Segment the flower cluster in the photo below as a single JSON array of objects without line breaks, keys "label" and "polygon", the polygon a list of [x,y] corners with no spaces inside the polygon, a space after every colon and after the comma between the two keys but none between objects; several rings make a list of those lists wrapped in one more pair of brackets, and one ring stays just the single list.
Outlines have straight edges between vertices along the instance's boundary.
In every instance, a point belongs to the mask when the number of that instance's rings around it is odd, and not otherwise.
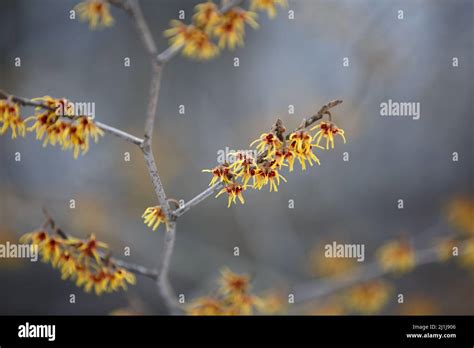
[{"label": "flower cluster", "polygon": [[78,12],[81,21],[89,22],[89,27],[92,29],[107,27],[113,25],[114,21],[110,13],[110,6],[107,0],[87,0],[77,4],[73,9]]},{"label": "flower cluster", "polygon": [[[89,116],[74,116],[72,109],[67,105],[72,105],[65,99],[56,99],[49,96],[44,97],[31,99],[36,102],[40,102],[43,106],[39,106],[35,107],[35,114],[23,120],[20,114],[20,109],[18,104],[8,99],[0,100],[0,123],[4,123],[0,129],[0,134],[4,134],[9,127],[12,132],[12,138],[16,138],[18,134],[24,138],[26,132],[35,132],[37,140],[43,141],[43,148],[49,144],[53,146],[58,145],[64,150],[72,149],[75,160],[77,159],[80,153],[84,154],[88,151],[90,143],[89,138],[93,138],[96,143],[104,133]],[[27,127],[29,122],[33,122],[31,126]],[[59,108],[63,111],[58,113]]]},{"label": "flower cluster", "polygon": [[219,288],[216,296],[207,296],[198,298],[185,308],[186,313],[190,315],[251,315],[257,312],[264,314],[277,313],[283,308],[283,302],[281,297],[275,293],[270,293],[264,297],[260,297],[253,295],[250,291],[250,277],[246,275],[239,275],[226,268],[221,271],[221,276],[219,279]]},{"label": "flower cluster", "polygon": [[104,243],[97,240],[93,233],[87,240],[82,240],[74,238],[65,238],[58,234],[51,235],[45,230],[41,229],[23,235],[20,239],[20,243],[29,243],[37,247],[43,262],[49,263],[55,268],[60,270],[62,280],[69,279],[75,282],[78,287],[82,287],[87,292],[94,290],[97,295],[107,292],[113,292],[121,289],[126,290],[128,284],[135,284],[136,280],[135,275],[118,266],[108,257],[103,256],[108,250],[108,246]]},{"label": "flower cluster", "polygon": [[[261,134],[259,138],[252,142],[250,146],[256,146],[258,157],[253,156],[251,152],[236,152],[232,154],[235,159],[232,164],[226,162],[211,169],[206,169],[202,171],[212,173],[211,186],[220,181],[225,186],[219,191],[216,197],[224,193],[228,194],[228,207],[238,199],[242,204],[244,203],[243,192],[248,188],[260,190],[267,185],[271,191],[277,191],[281,181],[288,181],[280,172],[283,167],[288,167],[291,173],[294,169],[294,164],[296,160],[300,163],[302,170],[306,170],[307,165],[321,164],[318,158],[314,153],[315,149],[326,150],[334,148],[334,138],[338,134],[345,143],[344,131],[331,122],[321,122],[309,130],[299,129],[285,136],[285,129],[279,120],[270,132]],[[326,148],[319,145],[322,139],[326,139]],[[315,134],[310,131],[317,130]]]},{"label": "flower cluster", "polygon": [[[245,35],[246,24],[255,29],[258,28],[257,15],[253,10],[249,11],[239,7],[234,7],[223,13],[220,12],[218,6],[212,1],[208,1],[196,5],[192,24],[186,24],[178,20],[171,20],[171,27],[164,32],[165,36],[170,38],[170,44],[174,47],[183,47],[182,51],[183,55],[200,60],[206,60],[211,59],[218,55],[220,50],[226,48],[233,50],[238,46],[243,46]],[[286,6],[286,1],[278,0],[253,0],[251,3],[251,8],[257,10],[266,10],[272,18],[276,13],[275,6],[277,3],[283,6]],[[217,44],[212,40],[216,38]]]}]

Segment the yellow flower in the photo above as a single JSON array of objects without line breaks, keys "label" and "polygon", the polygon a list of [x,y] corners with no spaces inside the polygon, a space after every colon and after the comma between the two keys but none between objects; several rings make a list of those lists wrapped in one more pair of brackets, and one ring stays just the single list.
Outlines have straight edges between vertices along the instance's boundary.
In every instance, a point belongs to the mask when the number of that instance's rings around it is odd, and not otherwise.
[{"label": "yellow flower", "polygon": [[296,131],[290,135],[289,140],[290,141],[289,146],[290,151],[295,154],[301,164],[302,170],[306,170],[306,160],[313,167],[313,161],[320,165],[319,159],[314,155],[313,151],[313,147],[317,147],[322,148],[318,145],[312,144],[313,139],[309,133],[305,131]]},{"label": "yellow flower", "polygon": [[337,134],[343,139],[344,143],[346,143],[344,132],[342,129],[337,127],[334,123],[330,122],[326,122],[322,121],[310,130],[318,130],[314,137],[317,140],[315,145],[319,147],[321,142],[322,138],[326,138],[326,143],[325,148],[328,149],[330,144],[332,149],[334,148],[334,139]]},{"label": "yellow flower", "polygon": [[[66,136],[67,130],[70,126],[70,124],[63,121],[56,121],[55,123],[46,127],[46,137],[43,143],[43,147],[46,147],[48,143],[55,147],[57,142],[60,146],[66,147],[69,145],[65,145],[67,140]],[[42,132],[41,137],[44,136]],[[37,135],[38,138],[38,132]]]},{"label": "yellow flower", "polygon": [[250,10],[254,11],[259,10],[266,11],[268,15],[270,18],[274,18],[276,15],[276,5],[280,5],[282,7],[286,7],[287,5],[287,1],[285,0],[251,0]]},{"label": "yellow flower", "polygon": [[467,197],[458,197],[451,200],[447,206],[447,209],[446,209],[449,222],[456,228],[460,231],[468,235],[474,236],[474,199]]},{"label": "yellow flower", "polygon": [[76,261],[71,253],[67,250],[63,251],[59,259],[58,264],[59,267],[61,272],[61,277],[63,280],[68,278],[73,275],[76,270]]},{"label": "yellow flower", "polygon": [[55,267],[56,267],[60,258],[61,254],[61,242],[58,238],[51,237],[41,245],[40,250],[42,254],[42,261],[45,262],[51,262],[54,268]]},{"label": "yellow flower", "polygon": [[232,50],[237,46],[243,46],[245,33],[245,24],[249,25],[255,29],[258,28],[258,23],[256,22],[257,14],[253,12],[244,10],[240,8],[233,8],[219,18],[219,19],[215,25],[214,34],[219,40],[218,44],[221,49],[227,47]]},{"label": "yellow flower", "polygon": [[288,165],[290,173],[294,170],[294,163],[297,156],[297,155],[294,151],[287,148],[283,148],[279,150],[275,150],[274,157],[276,165],[281,166]]},{"label": "yellow flower", "polygon": [[46,136],[43,142],[43,148],[49,144],[53,146],[59,144],[63,150],[72,149],[76,160],[81,150],[83,155],[89,150],[89,137],[92,137],[96,143],[99,137],[105,134],[94,122],[90,117],[82,116],[74,120],[65,122],[58,119],[61,117],[75,116],[68,100],[64,98],[56,99],[49,96],[45,96],[40,98],[35,98],[32,100],[41,102],[47,109],[47,110],[39,106],[35,108],[35,115],[27,118],[24,122],[34,121],[34,124],[27,129],[30,132],[36,132],[36,139],[41,140]]},{"label": "yellow flower", "polygon": [[379,262],[381,266],[384,270],[399,273],[403,273],[412,270],[415,266],[416,259],[415,257],[415,253],[412,247],[408,242],[404,240],[398,241],[394,240],[382,246],[377,252],[377,257]]},{"label": "yellow flower", "polygon": [[48,234],[43,230],[38,230],[31,232],[27,233],[20,237],[19,241],[23,244],[30,243],[34,245],[39,245],[45,242],[48,238]]},{"label": "yellow flower", "polygon": [[236,204],[236,199],[238,198],[242,205],[243,204],[245,203],[242,193],[246,188],[247,187],[234,183],[232,183],[220,190],[216,197],[220,196],[221,194],[226,193],[228,194],[228,209],[232,203]]},{"label": "yellow flower", "polygon": [[254,158],[245,154],[241,153],[236,153],[236,161],[230,166],[236,173],[235,177],[241,179],[243,186],[247,186],[249,180],[253,178],[254,185],[255,183],[255,177],[257,166],[256,166]]},{"label": "yellow flower", "polygon": [[104,135],[104,132],[98,127],[97,126],[91,118],[86,116],[81,116],[77,121],[79,132],[83,133],[86,137],[92,137],[96,143],[98,141],[99,137]]},{"label": "yellow flower", "polygon": [[287,183],[287,181],[285,177],[279,173],[278,168],[274,167],[275,162],[268,162],[258,167],[256,171],[254,188],[260,189],[264,186],[268,184],[270,185],[270,192],[274,191],[277,192],[278,190],[278,185],[280,185],[280,179]]},{"label": "yellow flower", "polygon": [[187,314],[191,315],[195,315],[204,316],[209,315],[213,316],[218,315],[224,315],[224,310],[223,305],[220,300],[210,297],[203,297],[195,300],[188,306],[187,306],[185,310]]},{"label": "yellow flower", "polygon": [[114,21],[110,13],[110,7],[107,1],[103,0],[87,0],[80,3],[73,8],[78,12],[80,20],[89,22],[89,26],[91,29],[95,29],[99,27],[107,27],[112,25]]},{"label": "yellow flower", "polygon": [[95,261],[100,264],[101,260],[100,249],[108,249],[108,245],[105,243],[97,240],[95,234],[91,234],[87,240],[79,245],[77,248],[80,254],[79,260],[82,260],[84,258],[94,258]]},{"label": "yellow flower", "polygon": [[84,288],[85,292],[91,292],[93,288],[96,294],[97,295],[101,295],[102,293],[107,291],[107,287],[108,283],[107,274],[104,270],[98,270],[95,272],[89,272],[88,277],[85,281]]},{"label": "yellow flower", "polygon": [[87,152],[89,148],[89,144],[88,139],[84,133],[83,129],[74,124],[69,124],[67,128],[66,128],[64,132],[63,143],[63,150],[71,148],[73,149],[74,158],[77,159],[80,151],[82,151],[83,156]]},{"label": "yellow flower", "polygon": [[368,314],[372,314],[380,311],[387,302],[390,296],[391,288],[389,284],[381,280],[377,280],[355,286],[347,292],[346,297],[348,306],[357,312]]},{"label": "yellow flower", "polygon": [[134,274],[122,268],[117,268],[109,273],[110,291],[115,291],[120,287],[124,289],[125,291],[127,288],[127,283],[130,284],[134,285],[136,282],[136,278]]},{"label": "yellow flower", "polygon": [[193,31],[195,27],[192,25],[187,25],[182,22],[178,20],[171,20],[170,25],[172,26],[163,32],[165,37],[170,37],[170,42],[172,46],[179,46],[183,45],[190,40],[192,35],[193,35]]},{"label": "yellow flower", "polygon": [[2,135],[10,128],[12,132],[12,139],[14,139],[19,135],[23,137],[25,136],[26,128],[25,121],[21,118],[20,114],[20,110],[18,104],[13,102],[10,100],[0,100],[0,122],[3,122],[3,124],[0,128],[0,135]]},{"label": "yellow flower", "polygon": [[199,27],[200,27],[207,31],[211,28],[218,22],[220,15],[219,10],[216,4],[211,1],[206,2],[202,3],[195,6],[195,13],[193,16],[194,23]]},{"label": "yellow flower", "polygon": [[221,276],[219,280],[219,284],[220,286],[219,290],[221,294],[231,297],[238,295],[242,295],[248,291],[250,286],[250,280],[249,276],[245,275],[240,275],[233,272],[228,268],[223,268],[221,271]]},{"label": "yellow flower", "polygon": [[274,152],[282,147],[282,143],[275,134],[271,133],[264,133],[257,139],[253,141],[250,145],[251,146],[252,146],[257,143],[258,143],[256,147],[257,151],[261,153],[263,153],[266,148],[267,150],[267,155],[270,156]]},{"label": "yellow flower", "polygon": [[161,208],[160,206],[156,206],[152,207],[148,207],[145,211],[142,216],[143,219],[144,217],[144,222],[148,227],[152,227],[153,231],[154,231],[158,228],[161,223],[167,224],[167,222],[165,214]]},{"label": "yellow flower", "polygon": [[204,172],[208,172],[212,173],[213,176],[209,184],[209,186],[213,186],[218,181],[228,184],[232,182],[231,179],[233,178],[234,174],[228,165],[219,165],[211,169],[205,169],[201,171]]},{"label": "yellow flower", "polygon": [[183,54],[188,57],[202,59],[211,59],[219,53],[219,49],[210,39],[206,33],[193,25],[187,25],[178,20],[171,20],[171,28],[167,29],[164,33],[165,36],[170,37],[170,43],[172,46],[179,47],[183,46]]},{"label": "yellow flower", "polygon": [[188,57],[192,58],[196,58],[200,60],[205,60],[213,58],[219,53],[219,49],[210,39],[206,33],[198,29],[194,29],[192,34],[190,38],[186,43],[183,49],[183,54]]},{"label": "yellow flower", "polygon": [[251,315],[254,313],[254,309],[260,301],[259,298],[250,294],[244,294],[237,294],[233,295],[226,309],[225,314],[228,315]]}]

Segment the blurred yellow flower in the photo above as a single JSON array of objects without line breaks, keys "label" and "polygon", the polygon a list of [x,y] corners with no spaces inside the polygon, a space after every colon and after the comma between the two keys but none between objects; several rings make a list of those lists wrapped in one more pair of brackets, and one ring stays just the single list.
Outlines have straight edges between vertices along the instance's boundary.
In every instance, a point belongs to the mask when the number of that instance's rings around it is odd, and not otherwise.
[{"label": "blurred yellow flower", "polygon": [[257,15],[255,12],[247,11],[241,8],[233,8],[219,18],[214,28],[214,34],[218,39],[218,44],[221,49],[227,47],[232,50],[236,48],[236,46],[243,46],[245,34],[245,24],[249,25],[255,29],[259,27],[256,21]]},{"label": "blurred yellow flower", "polygon": [[239,295],[245,293],[249,290],[250,282],[250,277],[246,275],[240,275],[233,272],[228,268],[223,268],[221,271],[221,277],[219,280],[219,286],[220,284],[219,290],[221,294],[226,295],[234,296],[235,295]]},{"label": "blurred yellow flower", "polygon": [[103,27],[108,27],[112,25],[114,21],[110,13],[110,7],[109,3],[105,0],[87,0],[77,4],[73,9],[78,12],[81,21],[89,22],[89,27],[92,29]]},{"label": "blurred yellow flower", "polygon": [[26,128],[25,121],[21,118],[19,105],[10,100],[0,99],[0,135],[3,135],[10,127],[12,134],[12,139],[15,139],[19,135],[23,137],[25,136]]},{"label": "blurred yellow flower", "polygon": [[358,285],[348,290],[346,296],[348,306],[355,311],[364,314],[373,314],[380,311],[384,307],[388,300],[391,292],[391,286],[383,280],[376,280]]},{"label": "blurred yellow flower", "polygon": [[212,42],[207,34],[202,30],[192,25],[187,25],[178,20],[171,20],[171,28],[167,29],[164,33],[165,36],[170,37],[170,43],[172,46],[179,47],[183,46],[183,54],[188,57],[200,59],[204,60],[214,58],[219,52],[218,47]]},{"label": "blurred yellow flower", "polygon": [[322,247],[316,247],[311,251],[310,256],[310,269],[313,275],[324,277],[337,278],[346,276],[348,273],[352,273],[356,267],[357,260],[350,258],[335,258],[325,257],[325,255]]},{"label": "blurred yellow flower", "polygon": [[458,197],[451,200],[448,204],[446,210],[448,219],[451,224],[461,232],[474,237],[474,200],[470,197]]},{"label": "blurred yellow flower", "polygon": [[256,311],[264,314],[273,314],[282,310],[283,306],[283,298],[280,294],[273,291],[268,293],[262,297],[256,296],[250,292],[250,276],[243,274],[237,274],[226,268],[221,269],[221,276],[218,281],[219,286],[217,294],[213,296],[206,296],[195,299],[188,305],[184,307],[185,312],[190,315],[253,315]]},{"label": "blurred yellow flower", "polygon": [[412,270],[415,266],[416,259],[414,250],[409,242],[405,240],[394,240],[383,245],[377,252],[377,258],[381,266],[384,270],[393,272],[398,273],[403,273]]},{"label": "blurred yellow flower", "polygon": [[225,313],[224,305],[222,304],[220,300],[214,298],[208,297],[203,297],[195,300],[188,306],[184,309],[188,315],[209,316],[224,315]]},{"label": "blurred yellow flower", "polygon": [[286,298],[281,292],[275,291],[271,291],[267,293],[262,295],[261,295],[255,303],[255,305],[259,312],[263,313],[261,314],[272,315],[282,313],[286,308],[287,305]]},{"label": "blurred yellow flower", "polygon": [[276,7],[278,4],[282,7],[287,7],[287,1],[285,0],[251,0],[250,10],[255,11],[260,10],[265,11],[266,11],[268,15],[271,19],[275,17],[277,12]]},{"label": "blurred yellow flower", "polygon": [[218,8],[216,4],[211,1],[209,1],[202,3],[195,5],[195,13],[193,16],[193,21],[197,26],[203,28],[206,32],[215,25],[218,21],[220,17],[220,13]]},{"label": "blurred yellow flower", "polygon": [[190,40],[186,43],[183,49],[183,54],[188,57],[197,59],[202,60],[206,60],[214,58],[219,52],[219,48],[213,43],[205,32],[196,29],[194,30]]}]

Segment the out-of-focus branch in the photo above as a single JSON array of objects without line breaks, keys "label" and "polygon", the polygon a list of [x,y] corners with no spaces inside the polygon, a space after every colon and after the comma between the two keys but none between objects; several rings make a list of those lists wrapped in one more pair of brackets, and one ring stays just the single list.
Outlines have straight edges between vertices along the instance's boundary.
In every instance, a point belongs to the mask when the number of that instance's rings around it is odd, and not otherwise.
[{"label": "out-of-focus branch", "polygon": [[[172,215],[174,219],[178,218],[213,194],[224,187],[223,183],[218,183],[208,188],[190,200],[180,207],[173,211]],[[341,100],[335,100],[329,102],[322,107],[318,112],[311,116],[302,120],[301,124],[295,129],[292,132],[288,133],[287,138],[292,133],[296,131],[304,129],[309,127],[319,120],[323,118],[324,115],[328,115],[330,119],[331,117],[330,110],[344,101]],[[275,125],[281,124],[281,120],[277,120]],[[258,154],[259,159],[263,154]]]},{"label": "out-of-focus branch", "polygon": [[[381,268],[377,262],[372,262],[358,270],[354,270],[351,274],[346,277],[337,280],[329,278],[315,280],[311,282],[298,285],[294,287],[292,292],[295,297],[295,303],[301,303],[313,300],[322,297],[335,294],[336,292],[358,284],[366,282],[392,273],[391,271]],[[440,262],[439,251],[437,246],[427,248],[414,250],[415,256],[415,267],[419,267],[425,265]],[[459,257],[465,253],[463,246],[463,240],[459,245]]]}]

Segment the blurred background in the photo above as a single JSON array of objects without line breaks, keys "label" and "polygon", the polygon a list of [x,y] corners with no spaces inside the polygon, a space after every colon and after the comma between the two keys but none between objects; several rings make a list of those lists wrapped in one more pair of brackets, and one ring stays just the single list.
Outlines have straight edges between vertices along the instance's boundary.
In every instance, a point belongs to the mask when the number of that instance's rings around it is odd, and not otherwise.
[{"label": "blurred background", "polygon": [[[260,12],[258,31],[247,27],[245,47],[221,53],[216,59],[204,63],[177,56],[164,69],[154,140],[154,151],[162,180],[169,198],[188,200],[206,188],[211,178],[200,170],[213,167],[221,149],[244,149],[279,117],[290,130],[330,100],[341,99],[345,102],[333,110],[333,121],[346,131],[347,145],[337,142],[335,151],[320,153],[321,165],[302,172],[298,164],[277,193],[265,190],[245,193],[246,203],[228,208],[226,197],[209,198],[180,218],[171,268],[171,281],[176,292],[191,299],[213,290],[221,266],[252,275],[255,292],[278,289],[286,293],[296,284],[317,280],[321,275],[314,271],[314,252],[327,242],[362,243],[366,249],[366,263],[371,261],[378,247],[390,239],[406,236],[421,248],[429,246],[434,237],[453,234],[454,227],[446,220],[445,207],[454,197],[473,198],[473,30],[474,2],[467,0],[376,1],[372,0],[294,0],[272,20]],[[31,136],[14,140],[7,134],[0,138],[0,241],[16,242],[19,236],[38,227],[44,221],[41,208],[46,207],[65,231],[80,238],[94,232],[100,240],[107,242],[120,258],[125,247],[131,247],[130,261],[155,267],[162,247],[164,231],[153,232],[143,224],[141,216],[146,207],[157,203],[140,150],[108,134],[77,160],[57,147],[44,148]],[[141,137],[149,85],[149,64],[132,22],[122,11],[112,8],[115,26],[103,30],[89,31],[87,24],[69,18],[69,12],[79,1],[59,0],[0,0],[0,90],[30,98],[46,95],[96,103],[96,119]],[[0,314],[107,314],[122,307],[148,314],[160,314],[166,311],[151,280],[138,277],[138,284],[123,292],[98,296],[85,293],[71,282],[61,280],[58,271],[40,262],[0,259]],[[474,314],[473,274],[451,263],[427,265],[393,281],[394,286],[412,302],[428,300],[431,311],[440,314]],[[184,0],[141,1],[142,7],[161,51],[168,46],[162,32],[182,9],[189,20],[196,1]],[[421,118],[380,117],[380,103],[390,100],[421,103]],[[381,314],[397,314],[400,310],[394,295]],[[397,199],[404,199],[404,210],[397,209]],[[69,304],[69,294],[76,294],[76,305]],[[288,20],[288,9],[295,11],[295,20]],[[124,152],[131,152],[131,162],[124,162]],[[76,199],[76,209],[69,209],[69,199]],[[15,57],[21,57],[21,67],[14,67]],[[123,67],[126,56],[131,59],[131,67]],[[453,56],[459,59],[459,67],[452,67]],[[179,105],[185,105],[185,115],[178,114]],[[21,152],[21,162],[15,162],[14,153]],[[233,66],[234,57],[241,59],[239,68]],[[349,57],[349,67],[343,67],[343,57]],[[288,105],[294,105],[295,114],[288,114]],[[452,162],[453,152],[459,153],[459,161]],[[405,11],[403,20],[397,18],[399,9]],[[241,248],[238,258],[233,253],[235,246]],[[349,161],[343,161],[343,152],[349,153]],[[23,114],[33,113],[33,108],[24,109]],[[294,209],[289,209],[289,200],[294,200]]]}]

